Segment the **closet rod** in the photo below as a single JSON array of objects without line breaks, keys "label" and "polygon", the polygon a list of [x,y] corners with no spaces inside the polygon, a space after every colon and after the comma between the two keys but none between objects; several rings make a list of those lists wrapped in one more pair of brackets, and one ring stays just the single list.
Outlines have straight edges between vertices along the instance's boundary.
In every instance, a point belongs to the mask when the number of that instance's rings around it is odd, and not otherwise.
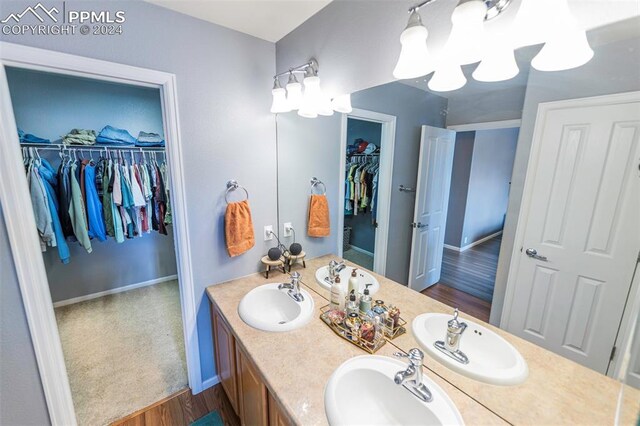
[{"label": "closet rod", "polygon": [[42,144],[32,143],[22,143],[19,145],[23,148],[33,147],[42,150],[52,150],[59,151],[65,149],[73,149],[87,151],[91,150],[94,151],[110,151],[127,150],[149,152],[160,152],[164,153],[165,149],[164,147],[149,147],[127,146],[117,146],[95,145],[70,145],[46,143]]}]

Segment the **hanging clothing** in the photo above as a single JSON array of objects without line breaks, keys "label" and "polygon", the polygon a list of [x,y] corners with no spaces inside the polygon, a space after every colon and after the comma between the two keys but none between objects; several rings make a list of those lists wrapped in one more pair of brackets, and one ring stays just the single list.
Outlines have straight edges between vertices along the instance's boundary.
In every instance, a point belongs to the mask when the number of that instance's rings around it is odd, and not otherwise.
[{"label": "hanging clothing", "polygon": [[93,252],[88,232],[88,227],[86,219],[85,205],[81,190],[80,184],[78,181],[78,165],[75,161],[71,166],[69,175],[71,182],[71,192],[72,196],[69,208],[69,213],[75,237],[81,245],[89,253]]},{"label": "hanging clothing", "polygon": [[41,164],[38,168],[38,173],[42,179],[43,185],[47,194],[47,199],[53,226],[55,237],[55,243],[51,246],[57,246],[59,258],[64,265],[70,262],[70,253],[69,248],[65,239],[59,219],[58,212],[58,205],[55,190],[55,186],[57,186],[57,182],[55,170],[51,166],[45,159],[41,159]]},{"label": "hanging clothing", "polygon": [[89,231],[89,235],[92,235],[100,241],[106,241],[106,231],[104,221],[102,204],[98,195],[96,187],[95,178],[96,169],[94,163],[88,163],[84,169],[85,184],[87,199],[86,197]]},{"label": "hanging clothing", "polygon": [[52,221],[51,212],[49,208],[47,197],[47,192],[34,164],[30,163],[28,170],[28,179],[30,191],[30,195],[38,232],[40,237],[42,251],[46,251],[46,246],[55,241],[55,235]]}]

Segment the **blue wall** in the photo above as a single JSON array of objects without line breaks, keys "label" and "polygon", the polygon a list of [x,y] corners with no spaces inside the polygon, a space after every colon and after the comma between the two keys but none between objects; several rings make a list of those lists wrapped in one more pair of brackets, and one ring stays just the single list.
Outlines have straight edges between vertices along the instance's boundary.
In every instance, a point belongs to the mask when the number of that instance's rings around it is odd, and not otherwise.
[{"label": "blue wall", "polygon": [[[351,244],[366,251],[373,253],[375,249],[375,229],[372,223],[372,215],[369,208],[365,213],[359,212],[359,215],[345,215],[344,225],[352,227],[351,236]],[[376,146],[380,147],[382,124],[368,121],[349,118],[347,122],[347,144],[352,145],[356,139],[361,138],[370,143],[374,143]]]},{"label": "blue wall", "polygon": [[469,180],[473,156],[475,132],[470,131],[468,132],[458,132],[456,136],[450,190],[446,228],[445,235],[445,244],[460,248],[460,243],[462,238],[469,185]]},{"label": "blue wall", "polygon": [[[276,176],[275,124],[270,112],[272,77],[275,72],[275,44],[145,2],[112,0],[108,1],[66,1],[67,10],[86,10],[88,3],[92,10],[125,10],[127,19],[121,36],[0,35],[0,40],[35,47],[172,73],[176,76],[186,195],[188,234],[195,290],[194,302],[197,308],[197,328],[186,332],[198,339],[201,361],[201,375],[204,381],[215,376],[215,371],[208,299],[205,294],[205,287],[259,271],[261,257],[268,250],[270,242],[256,241],[256,246],[246,254],[230,259],[224,247],[223,215],[225,208],[224,194],[226,181],[234,178],[249,189],[255,230],[259,236],[263,225],[277,225]],[[20,11],[32,3],[24,1],[12,1],[2,3],[2,11]],[[0,279],[4,282],[6,271],[1,271]]]},{"label": "blue wall", "polygon": [[[106,124],[126,129],[135,137],[140,130],[164,134],[159,90],[125,85],[13,68],[7,68],[7,76],[17,124],[22,130],[54,141],[67,133],[73,128],[94,129],[97,133]],[[93,252],[89,254],[78,243],[70,243],[71,263],[66,265],[60,263],[56,248],[49,248],[43,255],[53,302],[59,301],[177,274],[172,228],[168,226],[170,235],[165,236],[155,232],[118,244],[112,238],[102,243],[95,239],[92,242]],[[45,156],[57,168],[60,159],[56,152],[41,151],[41,155]],[[94,153],[94,158],[98,158],[99,153]]]}]

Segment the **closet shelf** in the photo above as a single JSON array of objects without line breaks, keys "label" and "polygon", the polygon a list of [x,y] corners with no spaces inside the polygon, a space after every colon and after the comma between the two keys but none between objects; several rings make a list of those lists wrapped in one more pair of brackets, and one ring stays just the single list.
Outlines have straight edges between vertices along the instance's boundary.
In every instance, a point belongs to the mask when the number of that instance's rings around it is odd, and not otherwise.
[{"label": "closet shelf", "polygon": [[72,149],[86,151],[119,151],[117,150],[126,151],[124,150],[143,152],[164,152],[166,147],[150,147],[128,146],[91,145],[71,145],[48,143],[44,143],[40,144],[36,143],[22,143],[19,145],[23,148],[29,148],[27,147],[37,148],[40,150],[52,150],[59,151],[65,149]]}]

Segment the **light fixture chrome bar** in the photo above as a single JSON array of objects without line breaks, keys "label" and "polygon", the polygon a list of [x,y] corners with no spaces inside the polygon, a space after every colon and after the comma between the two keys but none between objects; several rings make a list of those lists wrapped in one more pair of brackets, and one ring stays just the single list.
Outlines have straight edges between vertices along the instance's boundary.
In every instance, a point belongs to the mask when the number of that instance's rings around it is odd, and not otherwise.
[{"label": "light fixture chrome bar", "polygon": [[408,9],[408,13],[413,13],[411,12],[417,11],[422,7],[432,2],[437,1],[435,0],[425,0],[418,4],[413,6],[412,7]]},{"label": "light fixture chrome bar", "polygon": [[[274,80],[282,76],[297,72],[302,73],[306,73],[310,67],[316,73],[318,69],[318,64],[316,60],[312,58],[307,63],[294,67],[293,67],[286,71],[274,75]],[[434,1],[430,0],[428,1]]]},{"label": "light fixture chrome bar", "polygon": [[[485,21],[490,20],[500,15],[512,2],[512,0],[481,0],[486,4],[487,8],[487,13],[485,17]],[[437,1],[435,0],[426,0],[415,5],[408,9],[408,13],[413,13],[411,12],[418,11],[422,7],[428,4]],[[470,1],[468,0],[461,0],[459,4],[465,1]]]}]

